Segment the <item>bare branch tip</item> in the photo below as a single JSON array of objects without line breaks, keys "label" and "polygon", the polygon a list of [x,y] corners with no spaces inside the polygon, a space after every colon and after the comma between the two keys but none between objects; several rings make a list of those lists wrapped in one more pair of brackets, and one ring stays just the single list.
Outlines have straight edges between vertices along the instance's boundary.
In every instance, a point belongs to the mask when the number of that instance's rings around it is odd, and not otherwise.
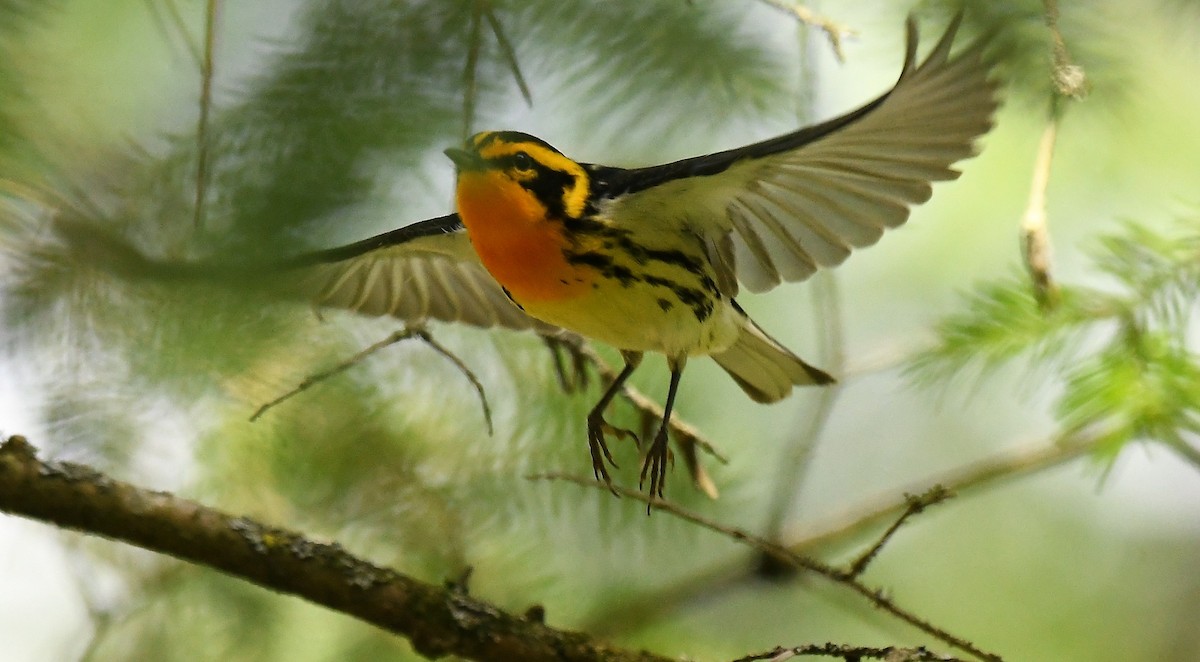
[{"label": "bare branch tip", "polygon": [[419,338],[437,352],[454,364],[473,386],[479,398],[489,436],[495,435],[491,408],[482,383],[474,372],[458,357],[442,345],[433,339],[432,335],[426,330],[422,328],[412,333]]}]

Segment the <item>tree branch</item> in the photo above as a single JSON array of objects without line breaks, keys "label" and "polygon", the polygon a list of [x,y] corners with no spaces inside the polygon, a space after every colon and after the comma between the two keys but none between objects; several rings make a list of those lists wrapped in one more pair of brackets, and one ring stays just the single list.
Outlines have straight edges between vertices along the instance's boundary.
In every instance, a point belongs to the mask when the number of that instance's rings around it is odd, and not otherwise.
[{"label": "tree branch", "polygon": [[[662,499],[620,486],[563,473],[546,473],[529,476],[533,479],[557,480],[570,482],[585,487],[617,491],[621,496],[646,503],[651,510],[661,511],[744,544],[775,559],[778,563],[809,571],[863,596],[875,607],[943,642],[987,662],[1002,662],[1000,656],[982,649],[966,639],[957,636],[900,606],[882,590],[872,588],[858,580],[854,568],[840,569],[808,556],[803,555],[740,528],[726,525]],[[917,500],[917,511],[944,498],[946,490],[938,487]],[[863,567],[879,550],[873,549]],[[909,518],[907,512],[900,520]],[[885,534],[889,539],[893,530]],[[910,505],[914,500],[908,496]]]},{"label": "tree branch", "polygon": [[839,62],[844,62],[845,58],[842,46],[842,39],[856,35],[855,31],[813,11],[805,6],[789,0],[762,0],[769,6],[789,14],[804,24],[822,30],[828,39],[834,54]]},{"label": "tree branch", "polygon": [[474,660],[505,662],[513,660],[556,662],[569,661],[665,662],[671,658],[614,648],[583,633],[554,629],[542,623],[535,608],[528,617],[515,616],[459,591],[434,586],[353,556],[336,543],[318,543],[293,532],[266,526],[247,518],[234,516],[164,492],[149,491],[109,477],[81,464],[38,461],[33,447],[21,436],[12,436],[0,446],[0,511],[124,542],[221,571],[272,590],[302,598],[408,638],[416,651],[430,659],[451,654]]},{"label": "tree branch", "polygon": [[[1105,436],[1101,434],[1066,434],[1001,453],[987,459],[914,483],[913,491],[923,490],[932,484],[942,485],[944,489],[959,495],[970,494],[984,487],[993,487],[1006,480],[1052,468],[1092,452]],[[627,600],[617,608],[604,611],[591,618],[585,629],[590,632],[617,634],[628,623],[646,624],[658,621],[681,606],[701,597],[709,598],[722,592],[744,586],[747,581],[761,577],[763,564],[748,564],[742,555],[719,562],[656,592],[644,600]],[[807,525],[801,530],[783,533],[782,543],[793,553],[804,554],[852,539],[897,517],[908,505],[907,499],[897,499],[890,490],[886,495],[866,500],[851,511],[825,524]]]},{"label": "tree branch", "polygon": [[962,662],[961,658],[941,655],[920,647],[914,648],[880,647],[859,647],[828,643],[824,644],[814,644],[789,648],[779,647],[766,652],[737,659],[732,662],[753,662],[757,661],[780,662],[802,656],[839,657],[845,660],[878,659],[887,662]]},{"label": "tree branch", "polygon": [[214,56],[215,30],[220,0],[207,0],[205,16],[204,49],[200,73],[201,79],[201,87],[196,132],[197,153],[193,216],[193,229],[197,232],[203,231],[204,219],[204,208],[207,192],[210,162],[209,145],[209,118],[212,105],[212,86],[214,75]]},{"label": "tree branch", "polygon": [[331,368],[306,376],[296,387],[260,406],[249,418],[249,422],[255,422],[269,410],[316,385],[357,365],[373,354],[392,345],[414,338],[422,340],[436,352],[451,362],[469,381],[480,399],[483,414],[489,435],[495,434],[491,409],[483,385],[477,376],[463,361],[444,346],[437,342],[429,331],[422,327],[410,327],[406,326],[362,350]]},{"label": "tree branch", "polygon": [[1033,171],[1030,195],[1020,224],[1022,253],[1027,270],[1030,275],[1039,304],[1045,309],[1053,308],[1058,303],[1059,291],[1052,274],[1052,252],[1047,220],[1047,205],[1046,198],[1058,129],[1061,121],[1063,99],[1081,99],[1087,92],[1088,84],[1084,69],[1073,62],[1058,26],[1059,12],[1056,0],[1043,0],[1046,26],[1051,30],[1052,44],[1054,92],[1049,115],[1039,145]]},{"label": "tree branch", "polygon": [[[1092,452],[1103,439],[1103,434],[1060,434],[1052,439],[1005,451],[983,460],[919,481],[923,485],[938,484],[950,493],[959,494],[1027,474],[1049,469]],[[897,499],[890,493],[862,502],[854,511],[830,523],[806,526],[806,532],[794,532],[784,536],[786,547],[797,552],[807,552],[836,542],[850,539],[895,517],[909,505],[907,499]]]}]

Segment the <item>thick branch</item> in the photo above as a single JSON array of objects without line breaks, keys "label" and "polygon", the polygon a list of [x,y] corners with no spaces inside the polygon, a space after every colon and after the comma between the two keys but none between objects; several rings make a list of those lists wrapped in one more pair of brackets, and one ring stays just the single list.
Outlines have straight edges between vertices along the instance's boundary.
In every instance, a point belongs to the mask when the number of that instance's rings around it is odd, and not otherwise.
[{"label": "thick branch", "polygon": [[582,633],[558,630],[545,625],[535,616],[517,617],[461,592],[434,586],[357,558],[337,544],[317,543],[291,531],[268,527],[244,517],[236,517],[166,493],[149,491],[115,480],[82,465],[39,461],[32,446],[16,435],[0,445],[0,511],[106,537],[204,565],[279,592],[294,595],[407,637],[419,653],[430,658],[452,654],[475,660],[664,662],[671,658],[613,648]]}]

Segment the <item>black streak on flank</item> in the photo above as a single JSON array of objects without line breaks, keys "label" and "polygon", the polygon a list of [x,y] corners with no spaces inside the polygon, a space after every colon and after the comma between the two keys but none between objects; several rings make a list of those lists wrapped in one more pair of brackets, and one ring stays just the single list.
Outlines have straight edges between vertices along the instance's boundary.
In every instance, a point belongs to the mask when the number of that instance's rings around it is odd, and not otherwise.
[{"label": "black streak on flank", "polygon": [[615,264],[611,256],[594,252],[574,253],[566,252],[565,256],[568,262],[572,264],[587,266],[594,268],[603,276],[610,279],[618,280],[625,287],[631,286],[634,281],[639,280],[630,268]]},{"label": "black streak on flank", "polygon": [[586,215],[580,218],[567,218],[562,221],[565,229],[570,233],[576,235],[586,235],[602,237],[606,239],[605,243],[606,247],[611,248],[607,243],[625,238],[630,234],[628,230],[611,226]]},{"label": "black streak on flank", "polygon": [[[645,274],[636,274],[629,268],[614,263],[613,258],[605,254],[593,252],[576,253],[566,252],[565,257],[570,264],[593,267],[604,277],[618,281],[625,287],[630,287],[635,282],[641,282],[670,290],[679,301],[691,308],[696,319],[703,322],[711,315],[714,305],[715,283],[705,275],[701,279],[702,287],[709,292],[684,285],[671,279]],[[667,310],[660,298],[659,305]]]},{"label": "black streak on flank", "polygon": [[640,252],[631,251],[637,260],[639,256],[644,256],[642,260],[638,260],[640,265],[645,260],[652,260],[677,266],[693,273],[700,273],[703,269],[703,265],[699,259],[680,250],[659,250],[642,248]]},{"label": "black streak on flank", "polygon": [[673,306],[672,302],[664,298],[658,298],[657,302],[660,308],[665,312],[670,310]]},{"label": "black streak on flank", "polygon": [[700,275],[701,285],[704,289],[715,296],[719,296],[719,289],[715,281],[707,275]]},{"label": "black streak on flank", "polygon": [[606,250],[619,251],[627,255],[639,265],[644,265],[648,262],[655,261],[678,267],[695,274],[701,274],[705,268],[701,258],[678,249],[652,249],[639,244],[630,238],[630,230],[612,226],[585,216],[577,219],[564,219],[563,225],[569,236],[587,235],[602,238],[601,246]]},{"label": "black streak on flank", "polygon": [[672,280],[654,276],[646,276],[642,279],[649,284],[669,289],[680,301],[691,308],[696,319],[702,322],[710,316],[713,310],[714,304],[714,299],[701,290],[685,286]]}]

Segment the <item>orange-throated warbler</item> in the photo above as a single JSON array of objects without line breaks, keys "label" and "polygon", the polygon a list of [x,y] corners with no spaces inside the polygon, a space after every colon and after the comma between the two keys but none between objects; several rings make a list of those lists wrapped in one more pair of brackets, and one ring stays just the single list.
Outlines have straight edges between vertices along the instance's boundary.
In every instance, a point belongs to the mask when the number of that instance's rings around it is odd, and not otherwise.
[{"label": "orange-throated warbler", "polygon": [[629,169],[578,163],[536,137],[512,131],[482,132],[446,153],[457,168],[456,214],[417,223],[355,244],[306,256],[300,263],[317,264],[318,302],[374,314],[461,321],[481,326],[531,327],[539,323],[562,328],[619,348],[625,366],[588,415],[587,430],[594,474],[611,485],[604,410],[647,352],[665,353],[672,373],[662,421],[641,469],[641,481],[649,477],[650,495],[661,497],[668,457],[667,428],[682,370],[689,357],[709,354],[757,402],[775,402],[789,395],[794,385],[827,384],[833,378],[801,360],[758,327],[735,302],[740,282],[753,292],[809,277],[818,268],[839,265],[854,248],[874,244],[885,229],[903,224],[911,206],[929,199],[932,181],[955,179],[952,164],[974,153],[974,140],[989,130],[997,101],[980,42],[951,57],[958,17],[923,63],[916,64],[917,29],[909,19],[905,62],[899,80],[889,92],[847,115],[755,144],[657,166]]},{"label": "orange-throated warbler", "polygon": [[925,60],[918,65],[916,25],[909,19],[904,66],[893,89],[847,115],[754,144],[657,166],[629,169],[578,163],[536,137],[512,131],[482,132],[446,152],[457,168],[456,214],[423,221],[352,244],[300,256],[284,262],[320,304],[419,322],[428,319],[551,332],[562,328],[620,349],[625,366],[587,416],[587,432],[594,474],[611,485],[606,432],[605,410],[647,351],[665,354],[671,374],[662,420],[640,471],[653,496],[661,496],[668,462],[667,430],[681,374],[689,356],[710,355],[754,401],[770,403],[788,396],[794,385],[827,384],[833,378],[803,361],[760,329],[735,302],[740,283],[756,293],[841,263],[854,248],[875,244],[885,229],[903,224],[911,207],[931,197],[931,182],[956,178],[952,164],[974,153],[974,140],[989,130],[998,101],[979,42],[951,56],[958,17]]}]

